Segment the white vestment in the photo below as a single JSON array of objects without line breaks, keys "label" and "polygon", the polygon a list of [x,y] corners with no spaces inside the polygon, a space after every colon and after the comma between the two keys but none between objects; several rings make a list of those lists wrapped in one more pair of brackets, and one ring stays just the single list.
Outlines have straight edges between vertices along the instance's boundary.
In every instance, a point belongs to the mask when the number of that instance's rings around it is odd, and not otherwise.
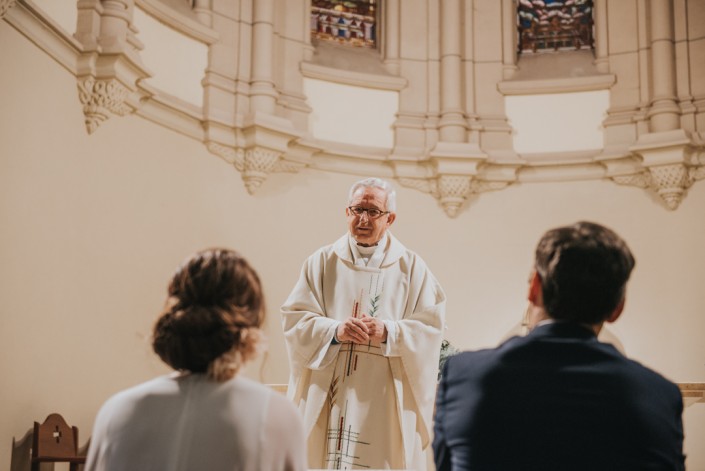
[{"label": "white vestment", "polygon": [[[283,324],[291,370],[288,393],[303,415],[309,451],[309,467],[334,469],[401,468],[426,469],[426,458],[423,451],[429,444],[445,308],[445,294],[423,260],[388,233],[365,266],[348,233],[332,245],[321,248],[306,260],[298,282],[282,308]],[[383,321],[388,333],[386,342],[374,345],[340,344],[334,342],[334,334],[339,324],[349,316],[371,315]]]}]

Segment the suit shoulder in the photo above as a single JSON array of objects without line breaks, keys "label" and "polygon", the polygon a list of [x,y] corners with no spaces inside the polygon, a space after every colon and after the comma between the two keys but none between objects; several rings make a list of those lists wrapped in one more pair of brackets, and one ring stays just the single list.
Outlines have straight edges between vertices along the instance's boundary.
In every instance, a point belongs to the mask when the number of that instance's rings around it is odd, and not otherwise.
[{"label": "suit shoulder", "polygon": [[680,390],[675,383],[657,371],[644,365],[638,361],[632,359],[626,358],[627,368],[640,377],[644,381],[654,385],[659,385],[666,389],[671,389],[673,393],[677,393],[680,397]]},{"label": "suit shoulder", "polygon": [[461,370],[465,370],[469,368],[477,369],[490,363],[492,359],[493,359],[499,355],[498,349],[494,348],[487,348],[489,349],[484,349],[468,351],[463,351],[449,357],[447,361],[448,365],[447,368],[449,372]]}]

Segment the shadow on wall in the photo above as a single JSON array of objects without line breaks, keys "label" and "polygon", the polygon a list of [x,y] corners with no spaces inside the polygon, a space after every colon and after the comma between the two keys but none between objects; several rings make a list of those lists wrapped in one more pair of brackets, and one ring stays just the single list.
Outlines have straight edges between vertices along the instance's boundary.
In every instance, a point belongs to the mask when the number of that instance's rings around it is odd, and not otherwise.
[{"label": "shadow on wall", "polygon": [[23,437],[17,442],[13,436],[11,456],[11,462],[10,471],[29,471],[31,468],[31,453],[33,429],[29,428]]}]

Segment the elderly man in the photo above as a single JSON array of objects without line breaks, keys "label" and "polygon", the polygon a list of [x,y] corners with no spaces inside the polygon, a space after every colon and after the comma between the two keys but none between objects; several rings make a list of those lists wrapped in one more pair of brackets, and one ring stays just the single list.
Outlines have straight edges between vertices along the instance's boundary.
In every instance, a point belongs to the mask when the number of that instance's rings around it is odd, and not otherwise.
[{"label": "elderly man", "polygon": [[348,233],[331,245],[319,249],[305,261],[299,280],[282,308],[283,324],[291,370],[288,393],[302,412],[308,441],[309,465],[313,468],[342,469],[363,468],[398,469],[403,468],[426,469],[426,460],[423,451],[429,443],[440,347],[444,322],[445,296],[440,286],[422,259],[399,242],[388,230],[396,218],[395,192],[387,181],[371,178],[356,182],[350,189],[347,208]]},{"label": "elderly man", "polygon": [[626,358],[611,345],[596,340],[604,322],[616,321],[624,308],[626,285],[634,264],[634,258],[624,241],[612,231],[595,223],[582,222],[548,231],[537,245],[528,295],[531,306],[529,335],[509,339],[497,348],[459,354],[446,362],[437,395],[434,442],[437,471],[517,471],[603,471],[684,470],[682,399],[677,386],[652,370]]}]

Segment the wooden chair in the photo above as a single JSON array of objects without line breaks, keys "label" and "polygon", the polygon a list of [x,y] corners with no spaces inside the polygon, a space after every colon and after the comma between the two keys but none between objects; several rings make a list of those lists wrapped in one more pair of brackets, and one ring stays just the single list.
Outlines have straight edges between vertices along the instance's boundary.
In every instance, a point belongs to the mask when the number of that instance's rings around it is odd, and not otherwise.
[{"label": "wooden chair", "polygon": [[42,424],[34,421],[34,425],[31,462],[31,471],[39,471],[41,463],[51,463],[62,462],[69,463],[69,467],[70,471],[78,471],[79,465],[85,464],[85,456],[78,456],[78,430],[76,426],[70,427],[59,413],[51,413]]}]

